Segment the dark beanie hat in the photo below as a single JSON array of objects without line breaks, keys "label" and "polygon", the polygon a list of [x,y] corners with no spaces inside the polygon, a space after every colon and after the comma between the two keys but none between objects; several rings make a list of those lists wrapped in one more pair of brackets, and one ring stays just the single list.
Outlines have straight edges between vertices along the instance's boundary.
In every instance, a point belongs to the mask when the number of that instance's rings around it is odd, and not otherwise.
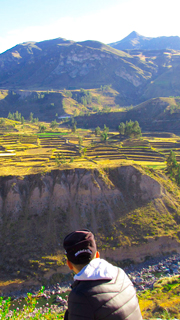
[{"label": "dark beanie hat", "polygon": [[63,245],[65,250],[65,253],[69,261],[73,263],[74,264],[81,264],[88,263],[93,259],[96,252],[96,245],[95,241],[94,236],[88,229],[81,229],[83,230],[78,230],[73,232],[69,234],[65,237]]}]

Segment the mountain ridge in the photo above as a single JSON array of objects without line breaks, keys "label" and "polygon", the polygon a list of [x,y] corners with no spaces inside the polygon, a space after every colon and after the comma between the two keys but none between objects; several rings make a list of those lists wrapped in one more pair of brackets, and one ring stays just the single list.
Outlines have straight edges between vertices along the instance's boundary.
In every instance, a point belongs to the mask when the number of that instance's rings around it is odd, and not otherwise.
[{"label": "mountain ridge", "polygon": [[[170,96],[180,96],[180,81],[179,77],[180,63],[180,50],[170,49],[165,49],[157,50],[153,48],[148,50],[137,49],[135,42],[140,43],[147,43],[161,38],[162,42],[164,38],[168,41],[169,37],[151,38],[144,37],[134,31],[121,41],[127,48],[123,51],[98,41],[86,40],[88,41],[77,42],[60,38],[38,42],[29,41],[18,45],[0,54],[0,89],[13,90],[54,90],[56,91],[65,89],[67,90],[100,88],[102,86],[111,85],[113,89],[117,90],[119,94],[118,105],[125,106],[136,105],[151,98]],[[128,49],[127,44],[128,40],[134,43],[133,49]],[[179,36],[172,39],[176,39],[180,41]]]},{"label": "mountain ridge", "polygon": [[[0,88],[33,89],[50,89],[48,88],[58,89],[96,88],[102,85],[107,85],[112,84],[113,87],[122,88],[124,92],[122,96],[128,96],[129,88],[135,98],[136,94],[135,87],[144,83],[146,79],[151,78],[154,71],[150,64],[148,66],[149,71],[142,70],[140,66],[134,66],[132,57],[127,53],[117,50],[99,42],[90,41],[81,43],[64,42],[56,43],[60,40],[54,40],[52,45],[50,46],[48,41],[48,47],[43,47],[45,43],[32,43],[32,42],[17,46],[0,55]],[[128,103],[132,104],[131,98]]]},{"label": "mountain ridge", "polygon": [[139,50],[137,49],[145,50],[149,50],[153,49],[157,50],[168,49],[180,50],[180,37],[176,36],[172,36],[166,37],[168,36],[150,37],[146,37],[141,35],[135,31],[133,31],[126,37],[119,41],[113,42],[115,43],[110,43],[109,46],[119,50],[126,50],[131,49]]}]

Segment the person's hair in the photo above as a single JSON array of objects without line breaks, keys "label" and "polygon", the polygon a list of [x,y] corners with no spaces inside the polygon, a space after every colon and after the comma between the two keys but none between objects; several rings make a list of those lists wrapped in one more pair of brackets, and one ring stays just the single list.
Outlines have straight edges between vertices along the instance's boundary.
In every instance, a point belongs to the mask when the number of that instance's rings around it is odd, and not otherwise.
[{"label": "person's hair", "polygon": [[90,261],[91,261],[96,258],[96,252],[94,256],[94,257],[88,262],[81,264],[75,264],[71,262],[71,263],[79,272],[87,265],[88,265]]}]

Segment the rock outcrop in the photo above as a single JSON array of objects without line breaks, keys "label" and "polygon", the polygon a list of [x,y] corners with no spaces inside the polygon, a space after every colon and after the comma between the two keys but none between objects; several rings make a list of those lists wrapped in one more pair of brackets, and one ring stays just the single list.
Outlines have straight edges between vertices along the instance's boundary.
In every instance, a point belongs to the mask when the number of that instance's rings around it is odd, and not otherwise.
[{"label": "rock outcrop", "polygon": [[[46,174],[31,175],[23,177],[0,177],[0,244],[1,250],[0,261],[1,267],[4,261],[12,262],[21,258],[26,259],[41,257],[45,254],[50,254],[62,249],[62,242],[65,235],[75,229],[82,227],[90,228],[96,235],[99,247],[108,251],[112,246],[116,248],[123,247],[123,256],[128,257],[124,252],[136,245],[141,247],[140,261],[146,254],[146,250],[142,250],[143,243],[147,246],[147,238],[155,238],[153,222],[153,215],[161,217],[168,216],[167,222],[171,229],[171,236],[173,232],[173,226],[177,227],[175,217],[178,210],[178,204],[174,203],[174,210],[169,210],[172,200],[165,189],[159,182],[132,166],[124,166],[104,171],[80,169],[60,171],[56,170]],[[169,245],[169,236],[167,245],[157,247],[155,254],[173,250],[173,246]],[[152,224],[143,222],[152,211]],[[135,253],[138,261],[138,246]],[[160,226],[162,235],[164,226]],[[117,254],[120,260],[120,249]],[[150,255],[150,250],[148,245],[148,255]],[[179,242],[177,238],[177,248]],[[151,242],[153,247],[155,242]]]}]

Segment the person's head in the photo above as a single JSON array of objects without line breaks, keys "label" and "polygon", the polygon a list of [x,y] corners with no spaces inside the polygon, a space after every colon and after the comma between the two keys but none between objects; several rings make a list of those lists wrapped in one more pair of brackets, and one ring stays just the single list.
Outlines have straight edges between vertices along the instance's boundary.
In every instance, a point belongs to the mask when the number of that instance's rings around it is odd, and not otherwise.
[{"label": "person's head", "polygon": [[99,252],[97,252],[96,242],[95,241],[93,233],[87,229],[80,229],[82,230],[78,230],[74,231],[66,236],[63,244],[67,258],[67,263],[69,268],[73,270],[77,273],[78,272],[93,259],[99,257]]}]

